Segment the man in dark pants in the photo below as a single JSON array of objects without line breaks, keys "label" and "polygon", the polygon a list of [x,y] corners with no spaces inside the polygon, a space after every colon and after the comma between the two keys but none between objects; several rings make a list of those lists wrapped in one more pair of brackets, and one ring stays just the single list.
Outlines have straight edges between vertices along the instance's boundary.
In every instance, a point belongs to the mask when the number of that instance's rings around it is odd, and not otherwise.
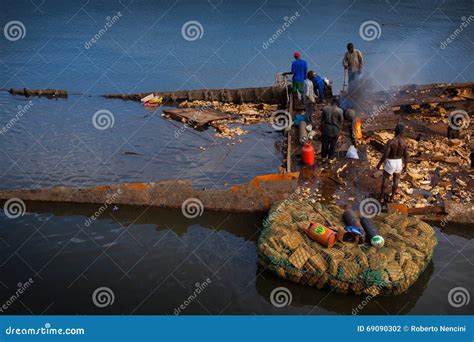
[{"label": "man in dark pants", "polygon": [[355,123],[356,115],[355,111],[351,108],[349,108],[344,111],[344,118],[347,123],[347,127],[351,143],[355,148],[356,146],[356,142]]},{"label": "man in dark pants", "polygon": [[339,135],[340,129],[343,123],[343,114],[342,110],[338,106],[338,101],[337,97],[333,97],[331,105],[326,106],[322,109],[321,118],[322,146],[321,156],[324,160],[324,158],[333,159],[335,155],[336,148]]},{"label": "man in dark pants", "polygon": [[406,171],[408,154],[407,150],[407,146],[402,136],[405,127],[400,123],[396,125],[395,132],[395,137],[387,142],[384,154],[377,166],[377,170],[384,162],[384,169],[381,189],[380,198],[381,201],[385,201],[385,189],[387,180],[393,175],[393,179],[392,192],[389,201],[393,202],[398,188],[398,184],[401,172]]},{"label": "man in dark pants", "polygon": [[355,49],[352,43],[347,43],[347,51],[344,56],[342,63],[345,70],[348,70],[348,74],[349,92],[353,92],[354,88],[355,88],[363,67],[363,56],[361,52],[357,49]]}]

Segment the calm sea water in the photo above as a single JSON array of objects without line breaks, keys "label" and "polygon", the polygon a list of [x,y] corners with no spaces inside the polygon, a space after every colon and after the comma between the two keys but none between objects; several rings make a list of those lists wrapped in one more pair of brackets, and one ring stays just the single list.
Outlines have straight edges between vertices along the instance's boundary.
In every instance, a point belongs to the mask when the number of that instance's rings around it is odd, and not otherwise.
[{"label": "calm sea water", "polygon": [[[21,21],[23,38],[0,36],[0,88],[18,87],[67,89],[73,94],[66,100],[13,97],[5,92],[0,92],[0,128],[5,126],[30,101],[29,109],[0,136],[0,188],[34,188],[55,185],[85,186],[118,182],[136,182],[175,178],[191,178],[196,186],[219,187],[246,181],[258,174],[275,172],[281,163],[280,134],[266,125],[245,126],[250,132],[237,145],[227,145],[228,140],[216,139],[212,131],[198,132],[187,130],[177,139],[174,134],[183,126],[160,117],[162,109],[148,111],[138,103],[103,99],[100,94],[143,91],[258,86],[271,85],[276,72],[288,71],[293,51],[300,50],[312,69],[333,80],[336,91],[342,87],[343,77],[340,62],[347,42],[351,41],[366,54],[366,72],[375,78],[374,89],[405,83],[462,82],[474,80],[474,25],[470,23],[444,48],[439,47],[474,12],[472,1],[371,2],[367,1],[316,2],[224,1],[90,1],[66,3],[59,1],[1,1],[0,21],[3,27],[14,21]],[[0,292],[5,300],[32,276],[35,282],[6,313],[120,313],[171,314],[193,293],[196,284],[211,279],[210,285],[184,309],[183,314],[324,313],[350,314],[363,298],[338,295],[281,281],[257,268],[256,242],[262,216],[206,212],[199,219],[188,220],[178,211],[125,207],[113,212],[109,209],[92,225],[85,227],[84,220],[97,210],[97,206],[88,206],[27,203],[27,214],[11,220],[0,211]],[[473,288],[472,228],[448,224],[447,229],[437,230],[439,241],[433,261],[414,286],[403,296],[373,300],[362,310],[361,314],[472,314],[472,305],[454,309],[448,302],[448,292],[454,287]],[[275,308],[269,301],[270,293],[277,286],[289,287],[293,296],[292,305],[282,309]],[[115,294],[114,304],[102,309],[92,304],[92,294],[98,287],[109,287]],[[97,130],[91,119],[99,109],[113,113],[114,125],[106,130]],[[361,24],[375,20],[375,40],[364,40],[359,33]],[[198,40],[181,32],[187,22],[196,27]]]}]

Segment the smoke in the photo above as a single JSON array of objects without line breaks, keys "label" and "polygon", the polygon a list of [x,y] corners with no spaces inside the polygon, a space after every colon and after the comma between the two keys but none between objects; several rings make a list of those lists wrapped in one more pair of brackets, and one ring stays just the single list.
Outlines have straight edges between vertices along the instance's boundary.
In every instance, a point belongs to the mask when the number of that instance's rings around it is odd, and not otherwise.
[{"label": "smoke", "polygon": [[407,42],[401,47],[393,52],[396,46],[392,48],[384,48],[384,52],[365,53],[365,67],[356,85],[348,96],[353,103],[355,109],[361,111],[366,111],[372,107],[374,102],[383,102],[383,99],[374,98],[374,92],[381,91],[388,91],[393,87],[410,84],[420,84],[424,83],[423,68],[429,57],[421,53],[419,43],[411,43]]},{"label": "smoke", "polygon": [[374,93],[377,89],[377,83],[375,79],[371,76],[362,74],[355,84],[354,82],[348,92],[342,93],[342,91],[340,95],[348,99],[352,102],[352,107],[358,112],[367,112],[371,110],[373,106],[378,100],[374,98]]}]

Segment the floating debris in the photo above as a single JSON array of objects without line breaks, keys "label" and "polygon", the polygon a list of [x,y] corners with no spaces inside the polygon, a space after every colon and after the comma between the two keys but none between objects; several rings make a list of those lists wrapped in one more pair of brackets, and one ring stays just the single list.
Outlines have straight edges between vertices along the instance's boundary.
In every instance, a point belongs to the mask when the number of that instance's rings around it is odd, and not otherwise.
[{"label": "floating debris", "polygon": [[19,95],[27,97],[34,96],[42,97],[55,98],[67,98],[69,93],[65,90],[55,89],[29,89],[25,88],[21,89],[9,88],[8,92],[13,95]]},{"label": "floating debris", "polygon": [[[247,125],[259,123],[269,122],[270,115],[278,109],[278,105],[262,104],[241,104],[225,103],[217,101],[205,101],[197,100],[195,101],[183,101],[178,105],[182,108],[193,108],[200,112],[213,110],[228,114],[227,118],[223,119],[208,121],[216,130],[215,137],[224,138],[232,140],[236,139],[236,137],[244,135],[249,132],[240,127],[232,127],[229,125]],[[237,142],[242,142],[242,140],[238,138]]]}]

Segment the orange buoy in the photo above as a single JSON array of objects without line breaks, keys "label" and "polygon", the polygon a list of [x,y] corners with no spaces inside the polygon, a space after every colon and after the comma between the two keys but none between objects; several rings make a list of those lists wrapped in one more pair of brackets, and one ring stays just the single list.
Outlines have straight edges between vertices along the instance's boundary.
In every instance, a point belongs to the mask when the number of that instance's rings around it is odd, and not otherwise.
[{"label": "orange buoy", "polygon": [[333,247],[336,241],[337,234],[332,230],[318,223],[311,223],[306,230],[306,232],[310,238],[317,242],[323,246],[329,248]]},{"label": "orange buoy", "polygon": [[355,124],[355,136],[357,140],[361,140],[363,138],[362,129],[362,124],[360,119],[358,118],[357,117]]},{"label": "orange buoy", "polygon": [[301,151],[302,153],[302,160],[303,164],[312,166],[313,165],[314,165],[315,158],[314,154],[314,150],[313,146],[311,142],[304,144]]}]

